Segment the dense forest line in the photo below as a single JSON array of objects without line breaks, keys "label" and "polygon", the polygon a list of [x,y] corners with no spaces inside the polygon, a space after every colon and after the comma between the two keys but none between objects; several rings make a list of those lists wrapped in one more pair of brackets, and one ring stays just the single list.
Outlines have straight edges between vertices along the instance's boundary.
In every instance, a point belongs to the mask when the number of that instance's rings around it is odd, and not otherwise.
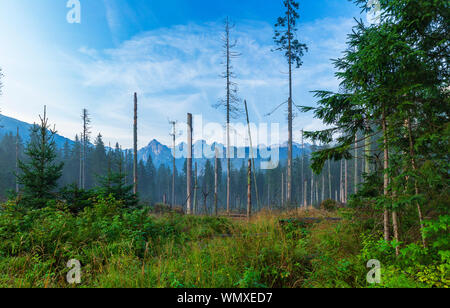
[{"label": "dense forest line", "polygon": [[[215,162],[210,161],[190,179],[190,167],[176,171],[176,205],[184,208],[189,181],[195,186],[193,215],[189,208],[183,213],[158,203],[170,203],[172,170],[167,166],[155,167],[150,159],[146,164],[137,161],[137,97],[135,93],[134,152],[122,151],[119,145],[110,150],[98,135],[93,146],[88,145],[89,119],[83,109],[83,135],[71,146],[56,149],[52,127],[44,109],[39,125],[34,126],[30,143],[24,145],[11,133],[1,140],[0,159],[1,191],[12,190],[0,209],[0,286],[66,287],[67,261],[73,258],[83,264],[84,278],[77,283],[87,287],[251,287],[409,287],[448,288],[450,284],[450,239],[449,234],[450,180],[450,88],[449,81],[450,29],[449,2],[444,0],[379,0],[379,21],[369,25],[358,20],[347,40],[347,47],[340,58],[333,61],[340,84],[339,91],[316,90],[317,107],[295,105],[290,92],[288,103],[289,154],[286,164],[272,170],[256,172],[256,183],[252,181],[252,169],[245,166],[233,166],[231,158],[220,162],[220,213],[212,212]],[[286,15],[278,18],[275,27],[275,43],[286,55],[292,91],[291,69],[300,68],[307,47],[295,38],[300,6],[295,0],[283,0]],[[293,106],[304,112],[311,112],[327,126],[326,130],[305,132],[305,137],[317,144],[310,155],[292,159]],[[225,76],[227,91],[221,106],[226,108],[227,124],[239,102],[227,60]],[[223,54],[229,61],[235,55],[230,38],[233,28],[226,19]],[[227,215],[225,209],[239,210],[253,205],[259,213],[247,212],[247,219],[241,221]],[[354,0],[362,10],[369,10],[367,0]],[[207,212],[202,207],[204,197],[207,202]]]},{"label": "dense forest line", "polygon": [[[293,196],[294,200],[290,207],[303,207],[305,198],[308,205],[312,204],[318,206],[324,200],[331,199],[344,202],[346,192],[348,196],[355,192],[363,181],[363,175],[365,171],[365,158],[362,150],[358,150],[359,158],[348,161],[328,161],[320,175],[313,174],[311,167],[310,154],[305,154],[294,159],[293,168]],[[85,189],[89,190],[101,185],[102,179],[110,173],[123,173],[123,185],[133,183],[133,153],[129,150],[122,150],[118,144],[113,148],[105,145],[100,134],[86,148],[86,156]],[[172,166],[162,165],[156,168],[150,155],[146,162],[138,161],[138,190],[141,203],[145,205],[153,205],[157,203],[164,203],[172,205]],[[286,165],[282,164],[272,170],[257,170],[256,177],[257,184],[253,186],[252,195],[254,200],[259,200],[259,210],[266,208],[282,208],[281,204],[287,206],[286,191]],[[6,200],[8,194],[15,191],[17,182],[15,174],[19,172],[16,160],[25,160],[24,150],[26,146],[17,135],[10,133],[3,136],[0,140],[0,198]],[[81,188],[82,160],[83,145],[77,135],[72,146],[67,141],[62,148],[56,148],[56,161],[64,164],[62,175],[54,192],[72,186]],[[205,166],[198,170],[198,200],[199,208],[204,213],[204,202],[206,197],[207,212],[211,214],[214,201],[214,184],[215,160],[207,160]],[[238,211],[245,211],[247,199],[247,165],[233,166],[231,176],[232,194],[232,209]],[[219,160],[218,170],[219,176],[218,187],[219,209],[226,209],[226,175],[222,167],[226,160]],[[186,163],[182,171],[175,170],[175,188],[186,187]],[[175,206],[185,208],[187,196],[185,189],[175,189]],[[312,146],[312,151],[321,150],[320,146]],[[375,163],[369,162],[372,169],[377,168]],[[256,185],[258,188],[258,198],[256,195]],[[306,192],[304,195],[305,185],[306,180]]]}]

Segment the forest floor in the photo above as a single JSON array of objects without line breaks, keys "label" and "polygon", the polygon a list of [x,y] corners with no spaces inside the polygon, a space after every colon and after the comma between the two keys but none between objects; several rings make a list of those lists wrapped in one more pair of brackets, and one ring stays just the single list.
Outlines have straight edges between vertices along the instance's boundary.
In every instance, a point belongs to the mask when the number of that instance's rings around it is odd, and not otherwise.
[{"label": "forest floor", "polygon": [[[57,209],[40,210],[24,218],[8,211],[1,215],[0,228],[4,234],[15,231],[0,243],[0,287],[68,287],[171,288],[274,288],[343,287],[372,287],[367,282],[367,261],[361,255],[361,243],[359,226],[350,219],[345,211],[331,213],[317,210],[301,210],[282,213],[263,212],[256,215],[249,221],[245,219],[236,220],[222,217],[195,217],[176,214],[153,215],[141,210],[127,211],[111,206],[110,201],[105,201],[77,216],[70,215]],[[68,272],[67,263],[71,258],[81,262],[81,285],[69,285],[65,279]]]}]

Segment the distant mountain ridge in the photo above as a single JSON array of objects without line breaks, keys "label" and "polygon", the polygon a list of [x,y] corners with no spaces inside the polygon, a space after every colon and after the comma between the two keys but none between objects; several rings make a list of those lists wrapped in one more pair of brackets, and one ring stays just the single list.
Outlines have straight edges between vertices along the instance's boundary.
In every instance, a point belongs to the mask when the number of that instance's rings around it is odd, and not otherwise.
[{"label": "distant mountain ridge", "polygon": [[[34,124],[30,124],[10,117],[5,116],[0,114],[0,138],[5,135],[10,134],[17,135],[17,129],[19,129],[19,135],[24,143],[28,143],[30,139],[30,133],[32,128]],[[71,139],[64,137],[56,133],[55,138],[55,142],[58,148],[62,148],[67,141],[71,145],[75,143]]]},{"label": "distant mountain ridge", "polygon": [[[158,168],[163,165],[172,169],[173,162],[172,149],[165,145],[154,139],[149,144],[138,151],[138,159],[147,162],[150,156],[154,165]],[[16,134],[17,128],[19,128],[19,135],[26,144],[30,138],[29,134],[33,125],[16,119],[5,116],[0,114],[0,138],[9,133]],[[219,143],[208,144],[203,139],[195,142],[193,148],[194,158],[194,164],[196,161],[201,172],[208,159],[214,159],[214,149],[217,147],[222,153],[226,153],[225,146]],[[245,158],[237,158],[232,160],[233,168],[240,168],[251,157],[249,147],[239,147],[233,149],[238,153],[245,153]],[[272,145],[266,149],[270,152],[274,147],[279,147],[279,160],[280,164],[285,165],[287,160],[287,142],[280,145]],[[66,142],[71,145],[75,144],[73,140],[57,134],[54,139],[57,147],[62,148]],[[301,144],[293,143],[293,158],[300,157],[302,154]],[[268,159],[261,159],[261,153],[255,149],[255,164],[258,169],[262,162]],[[176,158],[176,168],[180,173],[183,169],[185,158]],[[177,151],[181,153],[186,152],[187,143],[183,142],[177,145]],[[305,153],[311,153],[311,146],[305,143]],[[210,157],[205,157],[204,153],[210,153]],[[222,167],[224,168],[225,159],[222,159]]]}]

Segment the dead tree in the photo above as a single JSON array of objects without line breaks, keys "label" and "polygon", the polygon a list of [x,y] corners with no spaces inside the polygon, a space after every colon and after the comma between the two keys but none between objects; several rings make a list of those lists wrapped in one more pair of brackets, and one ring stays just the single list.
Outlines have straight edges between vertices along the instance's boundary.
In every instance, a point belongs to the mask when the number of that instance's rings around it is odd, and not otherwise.
[{"label": "dead tree", "polygon": [[[17,176],[18,175],[19,169],[19,127],[17,127],[16,142],[16,167],[15,165],[16,170],[16,174]],[[16,194],[20,193],[19,192],[19,184],[18,177],[16,176]]]},{"label": "dead tree", "polygon": [[188,136],[187,155],[187,169],[186,173],[187,179],[187,214],[190,215],[192,214],[192,155],[192,149],[193,139],[192,135],[193,131],[192,120],[192,114],[188,114],[187,117],[187,132]]},{"label": "dead tree", "polygon": [[233,72],[232,59],[240,56],[240,54],[234,51],[237,44],[237,42],[231,40],[231,32],[234,27],[230,22],[228,17],[225,21],[224,34],[222,38],[223,44],[223,53],[225,70],[221,77],[226,80],[226,94],[225,98],[220,100],[215,106],[217,108],[224,108],[226,112],[227,147],[227,213],[230,214],[231,190],[231,152],[230,129],[230,121],[232,117],[236,117],[239,113],[240,109],[239,107],[240,101],[238,94],[237,84],[233,81],[236,77]]},{"label": "dead tree", "polygon": [[133,185],[134,183],[133,190],[134,194],[136,195],[138,191],[138,169],[137,171],[138,165],[138,161],[137,157],[138,153],[137,146],[138,139],[137,132],[137,127],[138,113],[137,115],[138,109],[138,104],[137,93],[134,93],[134,143],[134,147],[133,168]]},{"label": "dead tree", "polygon": [[175,205],[175,190],[176,164],[176,159],[175,155],[176,151],[176,121],[171,121],[170,123],[173,127],[173,131],[171,135],[173,139],[173,165],[172,184],[172,198],[171,207],[172,209]]},{"label": "dead tree", "polygon": [[198,213],[198,166],[197,162],[195,162],[194,181],[194,207],[193,211],[194,215],[197,215]]},{"label": "dead tree", "polygon": [[214,208],[215,216],[218,216],[218,168],[219,160],[218,156],[219,156],[217,148],[215,150],[215,171],[214,190]]},{"label": "dead tree", "polygon": [[81,166],[81,188],[84,189],[86,188],[86,167],[87,147],[89,142],[91,130],[90,132],[90,124],[91,122],[88,111],[87,109],[83,109],[82,112],[83,129],[82,136],[82,145]]},{"label": "dead tree", "polygon": [[250,160],[248,160],[248,167],[247,184],[248,182],[247,189],[247,218],[250,219],[252,214],[252,195],[251,197],[252,191],[252,167],[252,161]]},{"label": "dead tree", "polygon": [[260,205],[259,203],[259,199],[258,186],[256,176],[256,168],[253,150],[253,145],[251,131],[249,116],[249,114],[246,100],[244,100],[244,104],[245,106],[247,123],[248,129],[249,138],[250,152],[249,150],[251,161],[252,159],[252,164],[254,180],[255,189],[257,205],[258,209]]}]

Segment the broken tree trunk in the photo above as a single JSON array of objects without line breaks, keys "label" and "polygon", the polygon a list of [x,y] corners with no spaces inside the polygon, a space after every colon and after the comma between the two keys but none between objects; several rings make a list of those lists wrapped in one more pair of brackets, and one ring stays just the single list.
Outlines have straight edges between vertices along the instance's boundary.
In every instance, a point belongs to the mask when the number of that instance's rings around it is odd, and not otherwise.
[{"label": "broken tree trunk", "polygon": [[214,192],[214,210],[215,216],[218,216],[218,165],[219,161],[218,156],[218,151],[216,147],[215,152],[215,173]]},{"label": "broken tree trunk", "polygon": [[186,173],[187,179],[187,215],[191,215],[192,213],[192,140],[192,131],[193,133],[192,126],[192,114],[188,114],[187,117],[187,132],[188,136],[187,155],[187,169]]},{"label": "broken tree trunk", "polygon": [[252,185],[252,178],[251,180],[252,172],[252,161],[250,160],[248,160],[248,169],[247,184],[248,182],[247,189],[247,218],[250,219],[252,214],[252,195],[251,197],[252,191],[251,187]]},{"label": "broken tree trunk", "polygon": [[134,93],[134,147],[133,168],[133,179],[134,177],[133,184],[133,191],[135,195],[137,194],[138,190],[138,174],[137,167],[138,169],[137,163],[138,165],[137,158],[138,151],[137,148],[137,103],[138,105],[137,97],[137,93]]},{"label": "broken tree trunk", "polygon": [[[383,138],[384,146],[384,182],[383,187],[384,185],[384,196],[387,198],[389,194],[388,188],[389,184],[389,176],[388,172],[389,166],[389,161],[388,140],[387,129],[386,116],[384,111],[383,110],[382,121]],[[385,241],[389,241],[390,239],[389,215],[389,210],[385,207],[384,214],[384,235]]]},{"label": "broken tree trunk", "polygon": [[[409,139],[409,143],[411,160],[413,171],[416,172],[417,170],[417,166],[415,158],[414,144],[412,136],[412,135],[411,121],[409,117],[407,120],[407,124]],[[425,249],[427,246],[426,238],[424,232],[424,227],[422,210],[419,202],[416,201],[418,211],[419,221],[421,229],[421,232],[422,242]],[[415,194],[417,195],[421,194],[416,180],[414,179]]]}]

